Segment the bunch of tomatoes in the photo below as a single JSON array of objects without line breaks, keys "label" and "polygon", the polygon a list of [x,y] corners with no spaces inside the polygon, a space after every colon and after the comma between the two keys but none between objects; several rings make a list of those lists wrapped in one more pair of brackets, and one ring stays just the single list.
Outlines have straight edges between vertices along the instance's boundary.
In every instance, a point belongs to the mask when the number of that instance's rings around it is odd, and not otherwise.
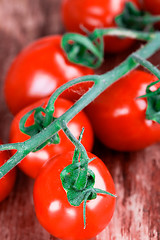
[{"label": "bunch of tomatoes", "polygon": [[[115,194],[115,188],[112,178],[105,165],[99,158],[90,153],[93,147],[94,133],[106,147],[120,151],[135,151],[143,148],[160,140],[160,124],[146,118],[147,102],[145,98],[137,98],[145,94],[146,88],[149,84],[157,80],[155,76],[141,70],[135,70],[112,85],[90,104],[85,110],[80,112],[68,123],[68,127],[77,140],[84,126],[85,131],[81,142],[88,152],[89,158],[95,158],[89,164],[89,168],[95,171],[95,187]],[[83,209],[82,204],[77,207],[71,206],[67,199],[67,196],[60,180],[60,173],[67,165],[71,164],[74,152],[75,146],[66,136],[62,130],[59,130],[60,143],[48,145],[38,151],[29,153],[21,162],[18,166],[22,171],[30,177],[36,179],[33,194],[36,214],[41,224],[48,232],[57,237],[63,239],[89,239],[95,236],[106,227],[113,215],[115,206],[115,198],[108,195],[100,195],[95,199],[87,201],[86,210],[86,227],[84,230],[83,221]],[[32,43],[28,46],[16,57],[11,66],[6,77],[5,84],[5,96],[8,107],[14,116],[10,131],[10,143],[23,142],[30,138],[30,137],[19,130],[20,119],[29,111],[39,106],[45,107],[51,94],[60,86],[75,78],[87,75],[93,75],[94,71],[86,67],[80,66],[70,62],[67,58],[61,47],[61,42],[62,36],[57,35],[53,36],[47,36]],[[84,29],[92,32],[95,28],[116,27],[115,17],[123,12],[126,0],[121,0],[117,1],[111,0],[64,0],[62,3],[62,16],[66,30],[84,34]],[[61,95],[55,102],[55,110],[53,116],[57,118],[67,111],[73,104],[77,100],[92,86],[90,82],[78,84],[66,90]],[[105,37],[104,41],[106,53],[110,52],[115,54],[128,48],[133,44],[133,40],[127,38],[123,39],[116,37]],[[11,191],[15,181],[16,173],[14,169],[0,180],[0,201],[2,201]],[[158,0],[145,0],[141,1],[135,0],[130,0],[137,8],[149,11],[153,14],[160,14],[160,4]],[[0,152],[0,164],[2,165],[9,158],[6,152]],[[32,113],[27,121],[26,126],[31,126],[34,122],[34,116]],[[10,154],[14,154],[13,150]]]}]

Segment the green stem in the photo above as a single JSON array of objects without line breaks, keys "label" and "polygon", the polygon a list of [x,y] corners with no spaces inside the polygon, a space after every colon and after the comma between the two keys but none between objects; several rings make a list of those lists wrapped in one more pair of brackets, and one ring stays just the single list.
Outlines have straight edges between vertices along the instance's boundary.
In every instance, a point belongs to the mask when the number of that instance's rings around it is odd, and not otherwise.
[{"label": "green stem", "polygon": [[156,23],[159,21],[160,21],[160,16],[145,16],[143,17],[138,17],[137,21],[142,20],[144,24],[150,24],[153,23],[151,24]]},{"label": "green stem", "polygon": [[47,111],[54,111],[54,104],[56,100],[62,92],[63,92],[70,87],[79,83],[86,82],[90,81],[96,83],[100,77],[99,75],[88,75],[86,76],[80,77],[68,82],[65,84],[61,86],[57,89],[56,90],[52,95],[49,100],[46,108]]},{"label": "green stem", "polygon": [[[68,111],[64,113],[61,117],[68,122],[69,120],[73,118],[75,113],[77,114],[80,111],[84,108],[90,103],[108,87],[112,84],[130,71],[137,67],[139,64],[134,61],[132,57],[132,55],[131,54],[128,58],[117,67],[110,71],[100,76],[99,77],[92,88],[85,94],[84,94],[82,98],[77,101]],[[158,33],[155,38],[151,41],[145,46],[137,51],[135,52],[139,55],[145,58],[148,58],[160,48],[160,34]]]},{"label": "green stem", "polygon": [[102,29],[104,28],[100,29],[97,29],[92,32],[89,36],[89,38],[93,40],[99,37],[110,36],[127,37],[131,38],[136,39],[147,41],[148,41],[154,38],[155,36],[155,32],[153,33],[147,33],[139,31],[128,30],[123,28],[107,28]]},{"label": "green stem", "polygon": [[[45,128],[39,133],[35,135],[28,140],[24,142],[17,145],[17,153],[8,161],[0,168],[0,179],[9,171],[15,166],[29,153],[35,150],[39,146],[53,136],[57,132],[61,129],[61,125],[62,121],[68,122],[79,112],[83,109],[90,103],[108,87],[124,75],[139,65],[133,59],[131,54],[124,62],[114,69],[100,76],[88,76],[81,78],[79,78],[69,82],[57,90],[55,95],[59,95],[62,91],[68,87],[72,86],[74,84],[84,81],[93,81],[94,83],[93,87],[85,94],[66,112],[63,115],[56,119],[49,126]],[[147,58],[154,54],[160,47],[160,33],[156,33],[155,35],[153,34],[154,38],[145,46],[136,52],[139,55],[144,58]],[[8,147],[5,145],[0,145],[0,151],[3,150],[10,149],[16,145],[9,144]],[[54,100],[54,96],[51,101]]]},{"label": "green stem", "polygon": [[21,147],[21,143],[7,143],[9,144],[4,144],[0,145],[0,151],[3,150],[16,150],[16,149],[20,151]]},{"label": "green stem", "polygon": [[68,127],[67,126],[66,122],[63,120],[61,123],[61,125],[62,129],[71,142],[74,144],[79,151],[82,157],[82,158],[87,159],[89,159],[85,148],[84,147],[80,142],[78,139],[76,139],[70,131]]},{"label": "green stem", "polygon": [[145,59],[144,59],[139,55],[135,53],[133,53],[132,56],[133,59],[138,63],[144,67],[148,70],[159,79],[160,79],[160,70],[158,69],[151,63]]}]

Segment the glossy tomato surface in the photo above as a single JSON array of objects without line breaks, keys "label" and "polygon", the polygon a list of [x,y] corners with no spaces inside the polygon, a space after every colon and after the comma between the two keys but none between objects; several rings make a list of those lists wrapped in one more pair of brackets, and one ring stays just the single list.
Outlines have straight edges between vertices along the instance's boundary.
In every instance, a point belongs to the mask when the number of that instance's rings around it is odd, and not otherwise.
[{"label": "glossy tomato surface", "polygon": [[[58,238],[63,239],[72,240],[89,239],[95,236],[105,228],[109,222],[113,214],[115,207],[115,198],[111,196],[99,194],[96,199],[87,201],[86,210],[86,227],[84,230],[83,215],[83,203],[80,204],[80,206],[76,207],[73,206],[68,202],[66,193],[62,186],[60,178],[60,174],[63,169],[68,165],[72,163],[73,152],[67,152],[52,159],[45,164],[37,178],[35,182],[33,195],[36,214],[39,221],[44,228],[50,233]],[[95,173],[95,183],[94,187],[97,188],[102,189],[111,193],[115,194],[115,189],[113,181],[111,176],[105,165],[99,158],[92,154],[88,153],[89,158],[97,157],[89,164],[89,168]]]},{"label": "glossy tomato surface", "polygon": [[[60,140],[60,144],[51,144],[46,146],[42,149],[36,152],[32,152],[28,155],[25,158],[19,165],[22,171],[24,171],[29,177],[35,178],[43,164],[51,158],[58,154],[60,154],[68,150],[74,150],[74,146],[71,142],[62,131],[59,131]],[[78,139],[83,127],[85,128],[84,135],[83,133],[82,143],[88,151],[91,151],[93,144],[93,131],[89,120],[84,112],[79,112],[67,125],[74,136]],[[48,101],[48,97],[47,99],[43,99],[25,108],[18,113],[13,120],[11,125],[10,136],[10,142],[13,143],[18,142],[22,142],[30,138],[29,136],[23,133],[19,129],[19,123],[21,118],[28,112],[32,109],[39,106],[46,106]],[[59,117],[71,107],[73,103],[66,99],[58,98],[55,103],[55,108],[54,117]],[[27,121],[28,126],[34,124],[33,113]]]},{"label": "glossy tomato surface", "polygon": [[[9,194],[13,188],[15,182],[16,176],[16,172],[14,168],[13,170],[12,170],[8,173],[1,179],[0,180],[0,202],[4,200]],[[0,151],[0,168],[9,158],[9,154],[5,151]],[[0,142],[0,146],[2,144],[1,140]]]},{"label": "glossy tomato surface", "polygon": [[[87,107],[87,112],[90,118],[94,128],[95,132],[98,137],[104,144],[110,148],[117,150],[124,151],[130,151],[142,149],[160,140],[160,124],[157,123],[151,120],[146,120],[146,113],[147,103],[146,98],[136,98],[145,94],[147,85],[156,80],[156,77],[148,73],[139,70],[135,70],[130,73],[119,80],[111,86],[103,93],[92,103]],[[154,90],[155,86],[150,89]]]},{"label": "glossy tomato surface", "polygon": [[[63,21],[65,26],[68,31],[75,32],[84,33],[83,29],[82,31],[83,26],[90,31],[92,31],[96,28],[101,28],[116,27],[115,18],[117,15],[121,14],[124,9],[125,4],[126,0],[71,0],[63,0],[62,5],[62,15]],[[105,40],[105,47],[106,51],[115,53],[126,49],[132,45],[133,41],[132,39],[123,39],[112,37],[106,37]],[[131,2],[135,4],[137,6],[139,6],[138,0],[131,0]]]},{"label": "glossy tomato surface", "polygon": [[[68,61],[60,45],[61,43],[61,36],[57,35],[55,36],[51,36],[40,39],[32,43],[21,52],[15,59],[10,68],[6,77],[5,84],[5,97],[10,111],[14,114],[18,113],[21,109],[38,100],[48,96],[52,94],[55,89],[67,82],[77,77],[80,77],[84,75],[93,74],[93,72],[91,69],[73,64]],[[71,100],[83,94],[85,90],[81,86],[79,91],[75,93],[75,89],[65,96]],[[88,86],[85,82],[82,86],[88,88]]]}]

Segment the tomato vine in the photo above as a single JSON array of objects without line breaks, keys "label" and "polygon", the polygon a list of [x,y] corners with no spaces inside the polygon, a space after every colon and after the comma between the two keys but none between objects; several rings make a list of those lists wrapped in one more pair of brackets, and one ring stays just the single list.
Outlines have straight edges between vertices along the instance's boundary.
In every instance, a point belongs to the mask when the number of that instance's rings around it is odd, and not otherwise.
[{"label": "tomato vine", "polygon": [[[17,150],[15,154],[0,168],[0,179],[9,171],[14,167],[28,154],[33,151],[40,146],[58,132],[62,127],[62,122],[65,121],[66,123],[72,119],[76,114],[84,108],[90,103],[108,87],[113,83],[133,69],[137,67],[140,63],[135,59],[135,55],[131,54],[127,59],[118,66],[112,70],[104,74],[100,75],[90,75],[78,78],[71,81],[63,85],[53,93],[48,104],[47,109],[48,112],[53,112],[52,105],[58,96],[65,90],[71,86],[81,82],[91,81],[94,83],[92,87],[66,112],[58,118],[53,121],[52,123],[48,122],[48,125],[39,132],[26,141],[21,143],[6,144],[0,146],[0,151],[4,150],[13,149]],[[93,33],[107,33],[119,36],[128,36],[145,40],[150,41],[144,46],[136,51],[136,56],[140,56],[141,58],[145,59],[149,57],[157,51],[160,47],[160,32],[152,33],[144,33],[136,31],[130,31],[122,29],[111,29],[107,30],[103,29],[98,29]],[[70,37],[69,39],[66,34],[64,39],[69,41]]]}]

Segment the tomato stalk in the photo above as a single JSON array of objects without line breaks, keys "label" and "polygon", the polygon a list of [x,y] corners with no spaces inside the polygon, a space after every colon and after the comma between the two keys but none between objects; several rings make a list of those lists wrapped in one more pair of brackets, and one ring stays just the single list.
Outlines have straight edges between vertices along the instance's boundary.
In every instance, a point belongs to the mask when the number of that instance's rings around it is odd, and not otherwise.
[{"label": "tomato stalk", "polygon": [[83,158],[84,156],[84,159],[88,159],[87,153],[85,148],[84,147],[80,142],[80,140],[82,137],[84,129],[82,130],[79,140],[76,139],[70,131],[68,127],[67,126],[65,121],[62,121],[61,125],[62,129],[67,136],[70,140],[75,146],[79,153],[80,152]]},{"label": "tomato stalk", "polygon": [[147,33],[139,31],[128,30],[123,28],[103,28],[101,29],[95,29],[92,33],[87,36],[84,36],[80,34],[74,33],[67,33],[63,36],[61,44],[63,48],[67,55],[67,57],[71,62],[92,68],[98,68],[101,64],[103,62],[104,54],[104,48],[103,37],[106,36],[110,36],[127,37],[135,39],[137,39],[145,41],[149,41],[154,38],[155,34],[156,33]]},{"label": "tomato stalk", "polygon": [[151,63],[147,60],[142,58],[141,56],[135,53],[133,53],[132,56],[135,61],[148,70],[159,79],[160,79],[160,73],[159,69],[156,68],[158,67],[156,67]]},{"label": "tomato stalk", "polygon": [[[67,123],[79,112],[83,109],[105,90],[108,87],[124,75],[126,74],[139,65],[135,60],[134,56],[131,54],[125,61],[118,66],[112,70],[104,74],[100,75],[90,75],[75,79],[69,82],[62,86],[54,92],[48,104],[46,112],[53,112],[53,107],[52,103],[54,103],[55,99],[67,88],[79,83],[87,81],[91,81],[94,83],[92,87],[67,111],[57,119],[53,119],[53,122],[47,122],[48,126],[46,126],[40,130],[37,134],[33,135],[30,139],[24,142],[20,143],[8,144],[0,146],[0,151],[12,149],[16,149],[17,151],[0,169],[0,178],[1,178],[21,161],[26,155],[35,150],[45,142],[47,145],[48,140],[52,138],[62,127],[63,122]],[[157,51],[160,47],[160,32],[154,33],[137,33],[129,31],[129,35],[143,37],[143,39],[150,40],[145,46],[136,51],[136,54],[140,56],[145,59],[149,57]],[[128,35],[128,31],[123,30],[111,29],[116,34],[122,36]]]}]

